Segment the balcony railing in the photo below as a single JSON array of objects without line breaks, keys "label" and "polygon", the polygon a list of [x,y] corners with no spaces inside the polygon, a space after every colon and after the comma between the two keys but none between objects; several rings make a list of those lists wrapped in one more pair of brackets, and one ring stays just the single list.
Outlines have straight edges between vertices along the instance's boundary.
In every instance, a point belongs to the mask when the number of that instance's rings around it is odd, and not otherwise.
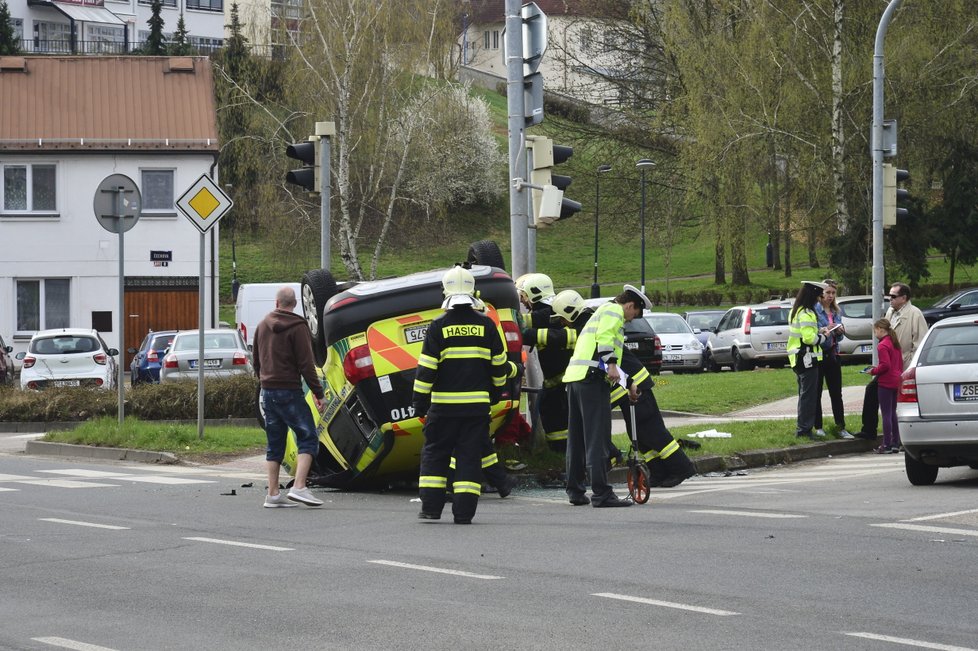
[{"label": "balcony railing", "polygon": [[[145,43],[130,43],[107,41],[78,41],[72,42],[64,40],[22,39],[20,43],[20,50],[22,54],[44,55],[104,55],[140,54],[140,47]],[[212,45],[196,45],[190,44],[190,55],[208,56],[219,50],[222,46]]]}]

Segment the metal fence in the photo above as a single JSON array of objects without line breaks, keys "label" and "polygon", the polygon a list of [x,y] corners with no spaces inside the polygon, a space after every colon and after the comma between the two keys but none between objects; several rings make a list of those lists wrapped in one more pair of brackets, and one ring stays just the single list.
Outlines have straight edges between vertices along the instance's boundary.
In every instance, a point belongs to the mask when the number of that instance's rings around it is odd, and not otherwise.
[{"label": "metal fence", "polygon": [[[129,43],[110,41],[81,41],[30,39],[21,39],[20,44],[20,50],[21,54],[46,55],[106,55],[141,54],[141,48],[146,43]],[[188,54],[198,56],[208,56],[219,50],[222,46],[212,45],[194,45],[190,44]]]}]

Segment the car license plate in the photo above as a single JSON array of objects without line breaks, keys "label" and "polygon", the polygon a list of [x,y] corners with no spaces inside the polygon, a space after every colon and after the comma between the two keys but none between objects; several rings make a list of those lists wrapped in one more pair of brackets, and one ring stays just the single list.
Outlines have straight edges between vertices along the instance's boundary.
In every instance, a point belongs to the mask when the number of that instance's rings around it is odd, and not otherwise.
[{"label": "car license plate", "polygon": [[405,328],[404,331],[405,339],[408,344],[417,343],[421,343],[424,341],[429,323],[418,325]]},{"label": "car license plate", "polygon": [[[204,359],[204,368],[221,368],[221,359]],[[192,359],[188,361],[189,368],[193,369],[197,369],[197,360]]]},{"label": "car license plate", "polygon": [[860,353],[872,353],[872,344],[864,344],[860,346]]},{"label": "car license plate", "polygon": [[967,384],[953,384],[953,397],[955,401],[978,401],[978,384],[974,383]]},{"label": "car license plate", "polygon": [[682,356],[678,354],[663,354],[663,360],[669,362],[673,362],[682,361]]},{"label": "car license plate", "polygon": [[786,342],[774,342],[772,343],[767,343],[765,346],[766,350],[771,350],[786,351]]},{"label": "car license plate", "polygon": [[52,384],[55,387],[76,387],[80,386],[80,380],[61,380],[53,381]]},{"label": "car license plate", "polygon": [[637,349],[638,347],[638,342],[625,342],[624,344],[626,348],[633,349]]}]

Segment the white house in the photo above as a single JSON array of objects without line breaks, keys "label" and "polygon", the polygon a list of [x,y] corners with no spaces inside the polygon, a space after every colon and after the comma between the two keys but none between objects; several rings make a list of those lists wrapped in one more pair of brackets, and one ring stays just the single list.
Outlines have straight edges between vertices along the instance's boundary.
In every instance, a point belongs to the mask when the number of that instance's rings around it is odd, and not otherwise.
[{"label": "white house", "polygon": [[[0,174],[3,180],[0,198],[0,334],[21,353],[35,330],[58,327],[95,327],[111,346],[123,349],[137,345],[149,329],[197,328],[201,238],[198,228],[175,208],[175,201],[205,173],[217,182],[218,147],[214,91],[210,62],[204,57],[0,57]],[[105,229],[94,214],[94,199],[99,183],[112,174],[125,174],[137,184],[142,197],[142,215],[124,236],[125,342],[119,342],[119,236]],[[205,326],[215,325],[218,308],[218,224],[205,235]]]},{"label": "white house", "polygon": [[[145,41],[149,32],[148,21],[152,15],[151,0],[7,0],[16,37],[20,40],[21,51],[25,53],[88,54],[119,54],[131,51]],[[169,37],[176,30],[179,18],[182,14],[191,44],[201,53],[207,53],[222,46],[225,33],[225,0],[162,0],[161,16],[164,22],[163,33]]]}]

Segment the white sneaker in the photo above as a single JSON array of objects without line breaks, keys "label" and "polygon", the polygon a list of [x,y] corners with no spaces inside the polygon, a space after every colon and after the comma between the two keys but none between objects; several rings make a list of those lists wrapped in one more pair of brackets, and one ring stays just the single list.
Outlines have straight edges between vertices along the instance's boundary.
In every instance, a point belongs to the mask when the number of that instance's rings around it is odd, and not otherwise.
[{"label": "white sneaker", "polygon": [[266,495],[264,503],[264,508],[288,508],[297,507],[298,505],[288,499],[286,495],[280,493],[274,496],[270,495]]},{"label": "white sneaker", "polygon": [[826,437],[827,435],[824,429],[817,429],[814,434],[815,437],[822,438]]},{"label": "white sneaker", "polygon": [[855,437],[845,429],[841,429],[839,432],[839,437],[842,439],[854,439]]},{"label": "white sneaker", "polygon": [[294,487],[289,490],[288,499],[296,502],[300,502],[309,506],[321,506],[324,502],[313,496],[308,488],[298,489]]}]

